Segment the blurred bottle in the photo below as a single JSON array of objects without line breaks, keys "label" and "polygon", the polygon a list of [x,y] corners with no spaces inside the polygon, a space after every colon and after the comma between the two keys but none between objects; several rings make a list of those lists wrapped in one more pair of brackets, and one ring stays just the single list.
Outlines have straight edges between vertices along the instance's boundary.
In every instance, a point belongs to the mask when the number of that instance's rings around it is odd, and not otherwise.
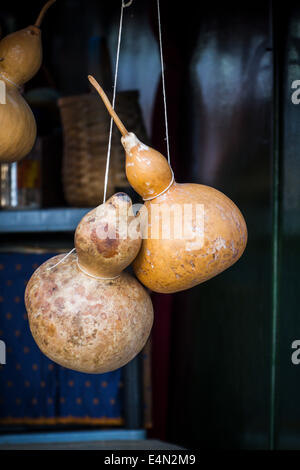
[{"label": "blurred bottle", "polygon": [[41,138],[37,138],[35,145],[30,153],[21,161],[9,164],[1,164],[1,187],[1,208],[6,209],[20,209],[39,208],[41,205],[41,163],[42,145]]}]

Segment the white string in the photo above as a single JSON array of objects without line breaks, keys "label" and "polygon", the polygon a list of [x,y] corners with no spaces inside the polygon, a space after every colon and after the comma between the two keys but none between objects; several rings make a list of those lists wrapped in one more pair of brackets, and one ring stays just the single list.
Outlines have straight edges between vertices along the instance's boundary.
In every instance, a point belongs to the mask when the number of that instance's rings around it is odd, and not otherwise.
[{"label": "white string", "polygon": [[[121,38],[123,19],[123,9],[131,5],[133,0],[130,0],[126,3],[122,0],[121,5],[120,25],[119,26],[118,41],[115,72],[114,85],[112,105],[113,109],[115,105],[116,91],[118,72],[119,59],[120,51]],[[110,125],[109,140],[108,145],[106,167],[105,173],[104,188],[104,192],[103,203],[105,203],[106,199],[108,180],[109,168],[110,162],[111,146],[112,136],[113,122],[113,118],[111,118]],[[65,255],[59,262],[52,266],[46,269],[50,270],[57,266],[65,260],[70,254],[76,250],[74,247],[70,252]],[[93,276],[85,271],[80,266],[77,259],[77,264],[79,268],[86,274],[97,279],[98,278]],[[106,279],[99,277],[98,279]],[[109,279],[115,279],[113,278],[106,278]]]},{"label": "white string", "polygon": [[167,152],[168,162],[170,166],[170,158],[169,141],[168,122],[167,113],[167,109],[166,92],[165,87],[164,66],[163,54],[162,39],[161,24],[160,9],[160,5],[159,0],[157,0],[158,25],[159,27],[159,36],[160,58],[161,62],[162,80],[163,96],[164,106],[165,124],[166,138]]},{"label": "white string", "polygon": [[84,269],[79,263],[77,257],[77,265],[80,270],[86,275],[95,279],[104,280],[112,280],[117,278],[120,277],[120,274],[114,277],[101,277],[93,275]]},{"label": "white string", "polygon": [[165,189],[155,196],[147,198],[143,198],[143,201],[147,201],[152,200],[164,194],[172,185],[174,181],[174,175],[173,171],[170,166],[171,173],[172,171],[172,176],[171,180],[169,184]]},{"label": "white string", "polygon": [[54,268],[64,261],[70,254],[76,250],[76,248],[74,248],[68,253],[60,260],[55,264],[52,266],[46,269],[49,270],[50,270]]},{"label": "white string", "polygon": [[[122,0],[121,5],[120,22],[119,26],[118,41],[116,59],[115,72],[113,93],[112,106],[113,110],[115,106],[116,93],[118,73],[119,60],[121,40],[123,21],[123,13],[124,9],[132,4],[132,0],[126,3]],[[106,199],[108,181],[110,161],[111,149],[112,138],[113,122],[113,118],[111,118],[110,123],[109,139],[108,143],[107,156],[105,173],[104,184],[104,188],[103,203],[105,203]]]},{"label": "white string", "polygon": [[[85,274],[95,279],[106,280],[111,280],[120,277],[120,274],[114,277],[105,278],[103,277],[95,276],[86,271],[79,263],[78,261],[78,257],[76,257],[76,260],[78,268]],[[70,256],[70,254],[76,250],[76,248],[74,248],[68,253],[60,260],[55,264],[47,269],[48,270],[50,270],[54,268],[63,262],[66,258]]]},{"label": "white string", "polygon": [[2,78],[14,86],[20,91],[21,89],[21,87],[11,80],[4,75],[3,74],[1,71],[0,75]]}]

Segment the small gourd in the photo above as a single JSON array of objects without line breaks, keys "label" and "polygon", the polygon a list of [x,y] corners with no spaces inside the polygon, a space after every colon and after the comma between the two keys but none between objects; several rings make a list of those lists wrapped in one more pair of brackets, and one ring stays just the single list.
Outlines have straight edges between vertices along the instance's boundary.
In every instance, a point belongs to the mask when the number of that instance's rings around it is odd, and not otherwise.
[{"label": "small gourd", "polygon": [[43,353],[55,362],[67,368],[88,373],[104,373],[118,368],[129,362],[144,346],[149,336],[153,321],[153,309],[150,297],[141,284],[131,275],[123,271],[135,258],[141,246],[141,237],[138,226],[133,226],[131,234],[126,228],[135,224],[136,218],[133,213],[131,200],[125,193],[117,193],[105,203],[85,215],[77,227],[75,234],[76,254],[72,253],[62,261],[64,255],[58,255],[48,260],[35,271],[26,287],[25,302],[32,334],[37,344]]},{"label": "small gourd", "polygon": [[40,28],[41,22],[47,10],[56,0],[49,0],[44,6],[39,15],[34,25],[28,27],[8,35],[0,41],[0,80],[3,80],[5,84],[5,103],[0,104],[0,163],[9,163],[20,160],[30,152],[34,144],[36,137],[36,123],[32,111],[20,93],[21,86],[31,79],[37,72],[41,66],[42,58],[41,32]]},{"label": "small gourd", "polygon": [[[235,263],[241,256],[246,246],[247,240],[247,228],[243,216],[237,207],[229,198],[219,191],[211,187],[198,184],[179,184],[174,181],[173,173],[165,157],[157,151],[141,143],[133,133],[129,133],[116,114],[103,90],[94,78],[89,76],[90,81],[98,92],[120,131],[122,135],[121,141],[126,153],[126,174],[129,182],[134,189],[144,199],[148,217],[146,221],[141,249],[133,264],[134,270],[137,277],[143,284],[153,291],[161,293],[172,293],[190,288],[215,276]],[[162,228],[164,211],[166,206],[170,209],[170,219],[174,222],[175,216],[173,210],[180,209],[181,217],[176,220],[180,227],[179,233],[188,235],[179,237],[165,236]],[[184,219],[185,205],[189,205],[192,213],[191,218]],[[198,208],[203,209],[202,217],[197,213]]]}]

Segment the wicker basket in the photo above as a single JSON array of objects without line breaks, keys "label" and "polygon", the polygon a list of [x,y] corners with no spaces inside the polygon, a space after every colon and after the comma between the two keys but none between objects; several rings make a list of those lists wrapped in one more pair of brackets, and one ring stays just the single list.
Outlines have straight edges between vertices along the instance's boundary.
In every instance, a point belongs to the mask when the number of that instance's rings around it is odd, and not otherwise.
[{"label": "wicker basket", "polygon": [[[64,139],[63,172],[63,183],[65,198],[71,206],[79,206],[94,207],[102,202],[110,120],[109,114],[99,99],[98,95],[90,93],[81,95],[60,98],[58,102],[60,109],[63,127]],[[115,108],[121,119],[129,130],[137,134],[141,140],[147,140],[138,99],[138,91],[126,91],[117,94]],[[119,131],[114,127],[112,139],[110,169],[107,193],[107,197],[113,194],[117,188],[125,191],[128,185],[125,173],[125,163],[124,150],[121,144]]]}]

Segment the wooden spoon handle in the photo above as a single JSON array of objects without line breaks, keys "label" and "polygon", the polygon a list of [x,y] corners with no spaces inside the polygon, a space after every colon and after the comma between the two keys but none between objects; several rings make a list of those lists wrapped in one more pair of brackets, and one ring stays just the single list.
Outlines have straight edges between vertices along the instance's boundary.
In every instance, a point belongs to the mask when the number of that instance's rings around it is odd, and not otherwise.
[{"label": "wooden spoon handle", "polygon": [[88,78],[90,82],[94,87],[97,91],[102,99],[109,113],[113,119],[116,125],[120,131],[123,137],[124,136],[128,135],[128,132],[124,125],[114,110],[107,96],[104,91],[94,77],[88,74]]},{"label": "wooden spoon handle", "polygon": [[56,2],[56,0],[48,0],[46,4],[45,4],[40,12],[36,21],[34,25],[39,28],[43,19],[45,14],[50,7],[50,6]]}]

